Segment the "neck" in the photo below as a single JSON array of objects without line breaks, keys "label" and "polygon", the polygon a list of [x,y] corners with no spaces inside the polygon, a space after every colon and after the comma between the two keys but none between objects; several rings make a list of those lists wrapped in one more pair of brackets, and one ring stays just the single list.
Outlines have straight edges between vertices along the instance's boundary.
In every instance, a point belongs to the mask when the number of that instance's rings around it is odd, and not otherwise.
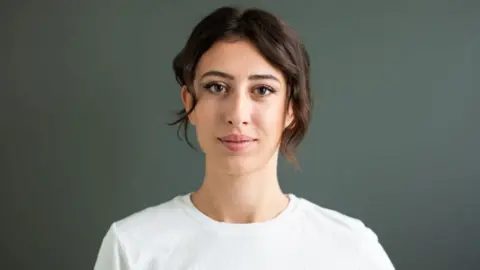
[{"label": "neck", "polygon": [[210,165],[207,159],[206,171],[204,180],[200,188],[192,194],[192,200],[196,207],[202,212],[213,219],[218,221],[230,223],[248,223],[265,221],[273,218],[281,212],[288,204],[289,199],[282,191],[279,184],[276,170],[277,160],[274,156],[271,161],[264,166],[256,170],[246,173],[238,174],[232,174],[228,172],[219,170],[218,163]]}]

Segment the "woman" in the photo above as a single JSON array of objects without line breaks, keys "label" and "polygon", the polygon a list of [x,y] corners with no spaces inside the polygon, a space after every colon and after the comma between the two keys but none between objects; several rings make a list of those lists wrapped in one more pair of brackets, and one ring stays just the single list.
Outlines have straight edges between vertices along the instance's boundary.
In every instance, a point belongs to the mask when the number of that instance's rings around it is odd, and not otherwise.
[{"label": "woman", "polygon": [[178,196],[159,205],[141,211],[112,224],[102,243],[95,266],[96,270],[153,269],[175,270],[180,269],[243,269],[247,270],[286,269],[342,269],[389,270],[394,268],[374,233],[358,220],[319,206],[292,194],[283,194],[277,178],[277,161],[279,151],[296,166],[295,150],[306,133],[310,118],[311,102],[309,83],[309,62],[307,53],[293,31],[272,14],[256,9],[242,11],[224,6],[202,20],[195,28],[186,45],[174,60],[173,67],[180,86],[184,108],[175,123],[187,130],[188,124],[195,126],[198,142],[205,155],[205,175],[201,187],[194,192]]}]

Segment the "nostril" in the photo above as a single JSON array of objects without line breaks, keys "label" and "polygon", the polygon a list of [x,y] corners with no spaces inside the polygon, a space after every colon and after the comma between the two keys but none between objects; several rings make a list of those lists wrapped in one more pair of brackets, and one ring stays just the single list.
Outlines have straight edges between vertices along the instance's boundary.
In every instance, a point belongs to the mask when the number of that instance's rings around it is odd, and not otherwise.
[{"label": "nostril", "polygon": [[231,120],[226,121],[229,123],[227,124],[234,125],[248,125],[248,121],[243,121],[239,122],[235,121],[235,122]]}]

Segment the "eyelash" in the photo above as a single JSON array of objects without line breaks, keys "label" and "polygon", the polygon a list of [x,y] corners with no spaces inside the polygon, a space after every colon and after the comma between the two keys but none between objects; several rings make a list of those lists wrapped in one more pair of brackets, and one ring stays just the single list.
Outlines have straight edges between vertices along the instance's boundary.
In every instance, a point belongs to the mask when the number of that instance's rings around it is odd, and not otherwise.
[{"label": "eyelash", "polygon": [[[215,94],[220,93],[215,91],[214,92],[211,88],[214,86],[217,87],[221,87],[226,90],[228,88],[224,85],[219,83],[211,82],[213,83],[207,83],[201,86],[203,88],[208,91]],[[259,85],[254,88],[254,90],[262,89],[262,88],[269,92],[271,92],[267,94],[261,95],[259,96],[267,96],[267,95],[275,93],[276,91],[272,88],[268,86],[263,85]]]}]

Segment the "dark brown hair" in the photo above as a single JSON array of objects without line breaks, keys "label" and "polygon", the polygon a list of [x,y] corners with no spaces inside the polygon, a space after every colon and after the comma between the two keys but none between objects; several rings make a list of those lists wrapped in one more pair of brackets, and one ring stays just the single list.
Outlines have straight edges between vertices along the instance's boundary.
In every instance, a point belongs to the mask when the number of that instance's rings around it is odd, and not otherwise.
[{"label": "dark brown hair", "polygon": [[292,163],[298,167],[295,155],[295,151],[305,135],[311,118],[312,100],[310,90],[310,66],[308,53],[294,31],[281,20],[269,12],[255,8],[243,10],[232,7],[222,7],[207,15],[193,30],[185,46],[173,60],[173,67],[177,82],[182,86],[186,86],[193,99],[192,106],[189,111],[182,109],[177,113],[178,119],[169,125],[179,124],[177,132],[178,136],[182,126],[186,141],[193,148],[188,139],[188,116],[194,109],[197,101],[193,89],[193,84],[196,67],[202,55],[217,41],[228,39],[245,39],[251,42],[267,60],[284,74],[287,84],[287,106],[291,104],[293,109],[294,119],[290,125],[283,132],[280,145],[280,152]]}]

